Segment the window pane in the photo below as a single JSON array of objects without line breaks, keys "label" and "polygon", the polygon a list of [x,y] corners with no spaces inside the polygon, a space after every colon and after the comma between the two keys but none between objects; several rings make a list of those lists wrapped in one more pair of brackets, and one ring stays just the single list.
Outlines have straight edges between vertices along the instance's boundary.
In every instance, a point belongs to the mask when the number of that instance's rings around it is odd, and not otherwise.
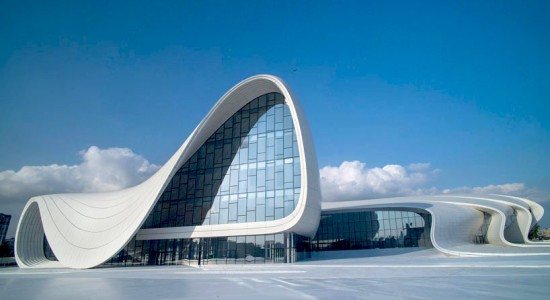
[{"label": "window pane", "polygon": [[[299,155],[295,149],[297,144],[292,117],[282,94],[270,93],[252,100],[221,125],[191,157],[182,166],[176,173],[154,208],[152,214],[144,224],[143,228],[198,225],[205,224],[224,224],[238,222],[254,222],[282,218],[292,212],[299,198],[301,180]],[[271,195],[266,199],[264,191],[270,191]],[[236,196],[240,194],[245,195],[244,198]]]}]

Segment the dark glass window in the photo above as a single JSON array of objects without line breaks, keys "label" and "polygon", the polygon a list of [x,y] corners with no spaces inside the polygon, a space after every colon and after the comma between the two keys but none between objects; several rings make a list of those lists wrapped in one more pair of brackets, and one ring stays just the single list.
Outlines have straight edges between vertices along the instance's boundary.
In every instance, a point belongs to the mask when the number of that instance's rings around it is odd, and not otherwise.
[{"label": "dark glass window", "polygon": [[409,247],[430,247],[430,233],[431,217],[429,213],[425,212],[399,211],[386,210],[382,211],[369,211],[342,213],[322,213],[321,219],[316,236],[312,239],[311,246],[313,251],[334,250],[363,249]]},{"label": "dark glass window", "polygon": [[127,246],[102,266],[166,265],[191,264],[252,264],[275,263],[290,263],[308,257],[309,239],[293,233],[278,233],[265,235],[220,237],[212,238],[190,239],[144,240],[138,240],[132,239]]}]

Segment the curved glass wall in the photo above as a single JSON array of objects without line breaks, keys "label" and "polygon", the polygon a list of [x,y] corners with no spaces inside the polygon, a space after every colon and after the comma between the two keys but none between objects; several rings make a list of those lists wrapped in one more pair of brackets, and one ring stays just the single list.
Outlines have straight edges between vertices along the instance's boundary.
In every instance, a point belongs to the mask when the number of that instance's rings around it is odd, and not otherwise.
[{"label": "curved glass wall", "polygon": [[270,93],[254,99],[229,118],[191,157],[175,174],[147,219],[142,228],[151,228],[270,221],[282,218],[290,214],[299,200],[301,179],[299,154],[296,135],[289,107],[285,104],[283,95],[277,93]]},{"label": "curved glass wall", "polygon": [[311,247],[313,251],[360,249],[391,248],[404,247],[431,247],[429,232],[430,231],[431,217],[429,213],[406,211],[385,210],[381,211],[369,211],[338,213],[323,213],[321,219],[316,236],[311,240]]},{"label": "curved glass wall", "polygon": [[344,212],[323,212],[317,233],[313,239],[306,238],[293,233],[283,233],[263,235],[188,239],[146,240],[138,240],[132,239],[125,248],[102,265],[110,266],[185,264],[270,263],[293,262],[310,257],[312,251],[416,247],[431,247],[430,237],[431,223],[431,215],[425,211],[378,210],[374,211]]}]

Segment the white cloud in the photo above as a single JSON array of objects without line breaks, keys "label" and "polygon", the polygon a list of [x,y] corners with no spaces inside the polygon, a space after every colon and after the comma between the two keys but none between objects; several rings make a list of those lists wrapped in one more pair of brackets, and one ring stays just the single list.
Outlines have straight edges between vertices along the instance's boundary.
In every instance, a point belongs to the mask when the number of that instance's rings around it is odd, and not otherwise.
[{"label": "white cloud", "polygon": [[9,170],[0,172],[0,212],[13,215],[10,227],[10,236],[14,234],[19,216],[27,200],[33,196],[56,193],[75,192],[97,192],[117,190],[138,184],[149,177],[160,167],[152,164],[146,159],[127,148],[113,148],[101,149],[92,145],[89,149],[81,151],[82,162],[77,165],[62,165],[54,164],[46,166],[24,166],[18,171]]},{"label": "white cloud", "polygon": [[[323,201],[339,201],[369,199],[399,196],[466,193],[483,194],[497,194],[515,196],[530,199],[542,205],[546,211],[550,211],[550,193],[549,188],[528,186],[521,182],[469,187],[467,186],[445,189],[434,187],[426,187],[430,182],[434,181],[439,170],[433,169],[429,163],[415,163],[404,167],[400,165],[387,165],[383,167],[367,168],[365,163],[358,161],[345,161],[338,167],[328,166],[324,167],[320,170]],[[544,217],[541,226],[548,227],[548,223]]]},{"label": "white cloud", "polygon": [[444,189],[426,186],[436,179],[439,169],[433,169],[429,163],[414,163],[404,167],[400,165],[388,165],[381,167],[367,168],[365,163],[358,161],[345,161],[338,167],[329,166],[323,167],[320,171],[323,201],[337,201],[367,199],[398,196],[416,195],[469,193],[480,194],[498,194],[522,197],[534,200],[538,202],[550,202],[550,198],[544,190],[528,187],[523,183],[519,182],[515,183],[495,184],[471,187],[467,186]]},{"label": "white cloud", "polygon": [[521,196],[526,196],[527,190],[524,183],[509,183],[505,184],[495,185],[490,185],[478,187],[462,187],[450,189],[446,189],[441,192],[443,193],[464,193],[487,194],[499,194]]},{"label": "white cloud", "polygon": [[365,163],[358,161],[344,161],[341,165],[336,167],[330,166],[323,167],[320,171],[321,181],[321,188],[324,201],[335,201],[355,199],[363,199],[394,196],[433,193],[436,188],[427,188],[424,186],[434,178],[438,171],[437,169],[432,169],[429,163],[420,163],[412,164],[406,167],[399,165],[387,165],[383,167],[367,168]]},{"label": "white cloud", "polygon": [[546,207],[545,210],[550,210],[547,206],[550,205],[550,198],[549,191],[542,187],[538,187],[528,186],[523,183],[505,183],[507,184],[502,184],[473,187],[461,187],[443,190],[440,192],[445,194],[462,193],[487,194],[496,194],[514,196],[520,197],[532,200]]},{"label": "white cloud", "polygon": [[413,163],[408,165],[408,169],[412,171],[420,172],[429,170],[431,168],[431,164],[429,163]]}]

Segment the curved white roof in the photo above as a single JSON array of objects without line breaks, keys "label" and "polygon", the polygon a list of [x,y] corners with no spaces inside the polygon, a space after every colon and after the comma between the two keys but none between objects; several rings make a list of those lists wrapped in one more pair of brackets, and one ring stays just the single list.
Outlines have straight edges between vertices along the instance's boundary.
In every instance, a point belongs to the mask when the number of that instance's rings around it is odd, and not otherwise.
[{"label": "curved white roof", "polygon": [[[268,75],[259,75],[248,78],[236,85],[221,98],[178,150],[152,177],[137,186],[116,192],[87,194],[58,194],[34,197],[29,200],[24,209],[16,233],[15,253],[17,262],[20,267],[50,266],[56,264],[73,268],[90,268],[103,263],[121,250],[138,231],[174,174],[225,121],[250,101],[264,94],[275,92],[282,94],[290,110],[294,124],[298,143],[301,166],[301,192],[299,200],[294,211],[284,218],[272,221],[230,224],[146,229],[139,231],[138,239],[145,239],[154,235],[155,239],[267,234],[290,231],[307,236],[313,235],[317,228],[320,216],[320,201],[319,172],[309,127],[302,109],[296,97],[281,79]],[[44,233],[59,263],[51,262],[44,257],[43,248]]]}]

